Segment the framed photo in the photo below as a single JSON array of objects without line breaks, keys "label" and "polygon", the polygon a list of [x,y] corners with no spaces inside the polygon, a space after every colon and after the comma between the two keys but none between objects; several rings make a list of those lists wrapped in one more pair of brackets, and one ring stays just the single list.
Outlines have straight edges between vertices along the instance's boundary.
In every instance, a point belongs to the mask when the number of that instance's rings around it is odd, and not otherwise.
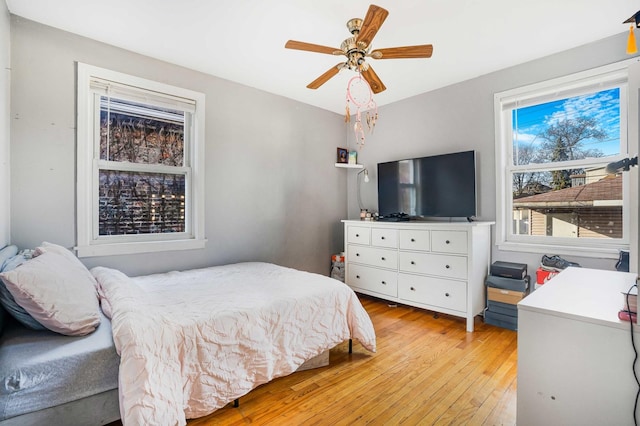
[{"label": "framed photo", "polygon": [[349,158],[348,163],[351,164],[357,164],[357,151],[350,151],[349,154]]},{"label": "framed photo", "polygon": [[349,153],[347,149],[341,148],[337,148],[337,163],[348,163],[348,161]]}]

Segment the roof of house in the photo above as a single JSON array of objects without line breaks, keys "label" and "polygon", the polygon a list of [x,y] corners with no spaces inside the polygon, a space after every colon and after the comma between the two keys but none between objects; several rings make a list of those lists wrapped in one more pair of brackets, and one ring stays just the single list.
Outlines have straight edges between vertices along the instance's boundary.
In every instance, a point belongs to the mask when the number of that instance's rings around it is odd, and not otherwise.
[{"label": "roof of house", "polygon": [[570,207],[615,206],[622,205],[622,175],[608,176],[598,181],[587,184],[555,191],[551,191],[544,193],[517,199],[513,203],[513,207],[528,207],[532,208],[549,207]]}]

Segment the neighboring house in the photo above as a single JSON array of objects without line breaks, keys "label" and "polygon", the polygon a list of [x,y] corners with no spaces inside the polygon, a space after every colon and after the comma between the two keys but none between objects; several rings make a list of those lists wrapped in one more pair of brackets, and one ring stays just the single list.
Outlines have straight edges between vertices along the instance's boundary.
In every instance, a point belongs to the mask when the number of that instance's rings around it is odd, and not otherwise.
[{"label": "neighboring house", "polygon": [[514,217],[529,218],[528,235],[534,235],[563,237],[602,238],[622,238],[622,175],[608,175],[598,180],[592,181],[589,175],[581,177],[577,176],[573,179],[574,185],[579,182],[591,182],[563,189],[520,198],[513,200]]},{"label": "neighboring house", "polygon": [[551,190],[552,188],[539,182],[529,182],[523,187],[521,191],[521,195],[516,198],[521,198],[526,196],[530,196],[542,193],[545,193]]}]

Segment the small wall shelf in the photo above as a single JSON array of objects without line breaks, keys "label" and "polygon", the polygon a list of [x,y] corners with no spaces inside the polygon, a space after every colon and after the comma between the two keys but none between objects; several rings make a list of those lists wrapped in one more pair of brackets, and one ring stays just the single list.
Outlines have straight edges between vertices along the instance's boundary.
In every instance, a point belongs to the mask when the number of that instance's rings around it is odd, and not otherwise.
[{"label": "small wall shelf", "polygon": [[343,168],[362,169],[364,166],[361,164],[357,164],[339,163],[335,163],[335,167],[338,168]]}]

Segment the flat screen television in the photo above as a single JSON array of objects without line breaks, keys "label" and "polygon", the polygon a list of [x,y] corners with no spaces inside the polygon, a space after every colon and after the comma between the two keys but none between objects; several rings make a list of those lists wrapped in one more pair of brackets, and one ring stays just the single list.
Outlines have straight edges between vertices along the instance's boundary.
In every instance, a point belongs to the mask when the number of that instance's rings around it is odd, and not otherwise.
[{"label": "flat screen television", "polygon": [[403,213],[411,218],[428,217],[473,218],[476,214],[476,177],[475,150],[380,163],[377,166],[378,190],[378,204],[379,214],[383,217]]}]

